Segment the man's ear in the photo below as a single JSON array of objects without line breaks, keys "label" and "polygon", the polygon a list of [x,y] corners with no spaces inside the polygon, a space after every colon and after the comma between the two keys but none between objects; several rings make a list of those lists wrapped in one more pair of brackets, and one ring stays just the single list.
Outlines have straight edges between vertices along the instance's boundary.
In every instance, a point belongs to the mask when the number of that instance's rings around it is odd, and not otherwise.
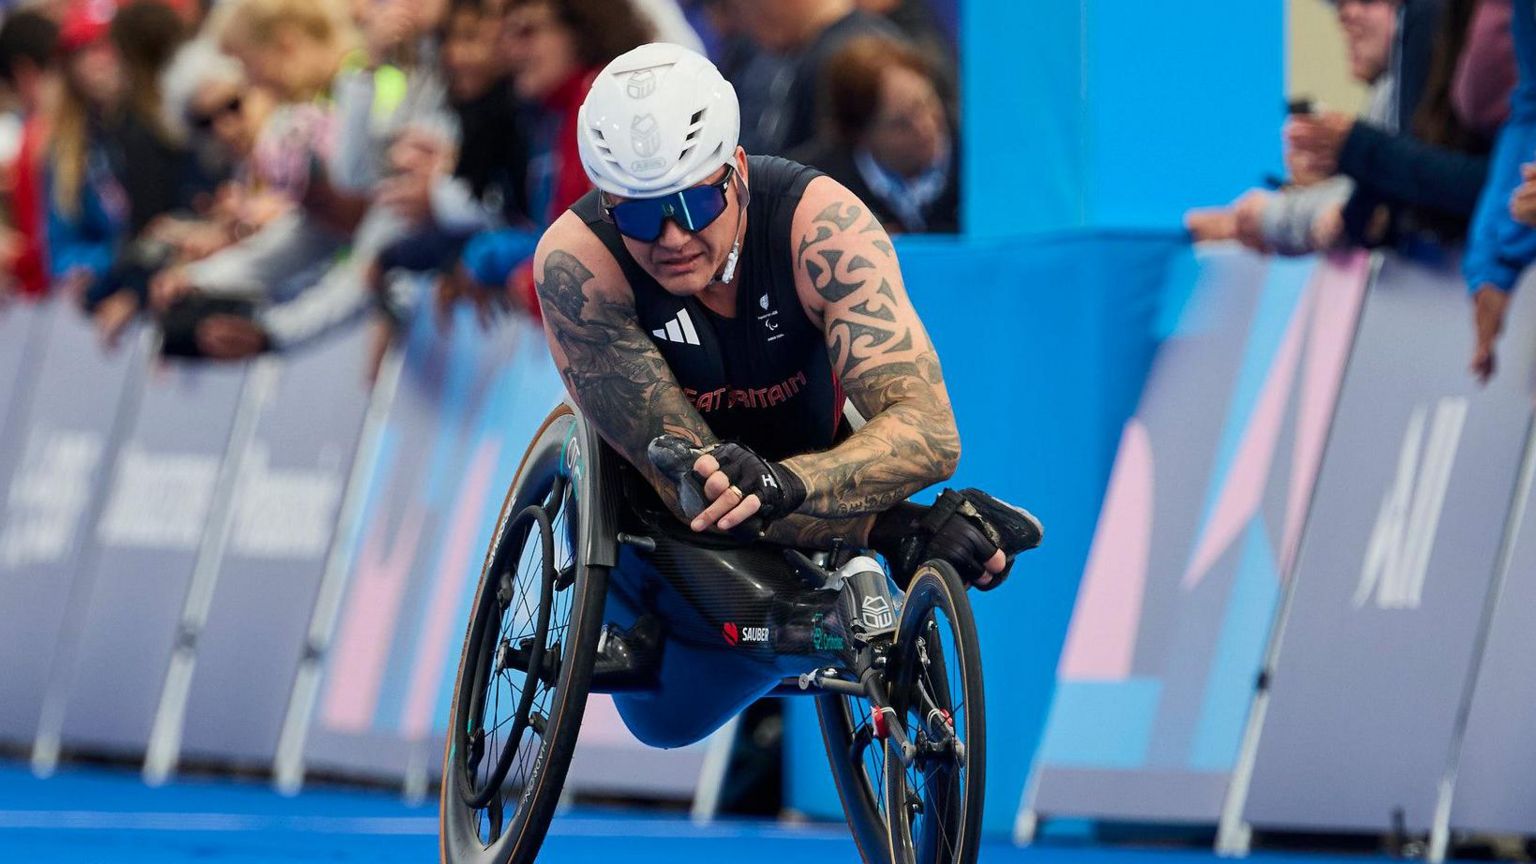
[{"label": "man's ear", "polygon": [[737,187],[740,203],[743,208],[747,207],[750,202],[750,187],[746,155],[744,149],[738,146],[736,155],[737,165],[736,177],[734,182]]}]

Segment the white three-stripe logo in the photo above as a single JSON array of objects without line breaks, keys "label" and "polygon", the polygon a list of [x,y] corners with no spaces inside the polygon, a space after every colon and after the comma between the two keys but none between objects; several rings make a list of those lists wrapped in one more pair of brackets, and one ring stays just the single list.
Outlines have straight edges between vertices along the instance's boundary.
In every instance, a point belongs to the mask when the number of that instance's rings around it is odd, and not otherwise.
[{"label": "white three-stripe logo", "polygon": [[[1373,595],[1376,607],[1389,610],[1416,609],[1420,606],[1429,560],[1452,473],[1453,465],[1469,407],[1466,398],[1443,398],[1435,405],[1433,422],[1427,420],[1427,406],[1418,406],[1411,416],[1400,453],[1394,485],[1386,492],[1370,539],[1354,601],[1355,608],[1362,608]],[[1426,422],[1430,427],[1425,441]]]},{"label": "white three-stripe logo", "polygon": [[687,309],[682,309],[675,318],[667,322],[665,326],[653,331],[653,336],[661,340],[684,344],[700,345],[700,341]]}]

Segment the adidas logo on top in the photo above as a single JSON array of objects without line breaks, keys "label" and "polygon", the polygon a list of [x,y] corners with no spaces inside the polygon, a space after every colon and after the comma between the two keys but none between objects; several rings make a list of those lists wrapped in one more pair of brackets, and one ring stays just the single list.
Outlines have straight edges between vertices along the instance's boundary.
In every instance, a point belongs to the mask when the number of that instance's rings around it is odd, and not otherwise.
[{"label": "adidas logo on top", "polygon": [[698,335],[687,309],[682,309],[675,318],[667,322],[664,327],[652,331],[652,335],[658,339],[671,342],[699,346],[700,342]]}]

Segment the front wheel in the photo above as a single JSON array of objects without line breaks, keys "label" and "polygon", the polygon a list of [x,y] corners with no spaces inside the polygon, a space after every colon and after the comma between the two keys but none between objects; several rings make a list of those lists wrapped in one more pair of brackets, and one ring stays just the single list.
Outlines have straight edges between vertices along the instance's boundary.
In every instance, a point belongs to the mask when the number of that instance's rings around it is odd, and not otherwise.
[{"label": "front wheel", "polygon": [[580,555],[579,501],[597,492],[586,487],[594,473],[568,463],[567,443],[579,432],[577,417],[563,404],[549,416],[527,451],[503,506],[476,592],[456,682],[446,746],[440,805],[440,853],[444,864],[525,864],[534,860],[556,808],[574,748],[590,684],[606,590],[606,569],[586,566]]},{"label": "front wheel", "polygon": [[939,560],[920,565],[908,590],[891,662],[889,697],[899,723],[906,731],[912,748],[906,761],[892,737],[885,740],[886,816],[893,864],[975,864],[979,850],[985,779],[985,709],[978,639],[973,614],[961,580],[951,566]]}]

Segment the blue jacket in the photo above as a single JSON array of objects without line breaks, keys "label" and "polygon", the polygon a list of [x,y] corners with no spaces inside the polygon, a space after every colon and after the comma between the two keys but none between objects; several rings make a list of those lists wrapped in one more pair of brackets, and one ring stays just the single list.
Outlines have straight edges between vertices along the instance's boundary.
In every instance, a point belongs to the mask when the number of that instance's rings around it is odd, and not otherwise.
[{"label": "blue jacket", "polygon": [[51,279],[56,282],[74,270],[83,269],[91,273],[93,283],[104,276],[111,267],[128,229],[128,207],[125,193],[113,174],[107,155],[101,147],[92,147],[88,153],[86,173],[81,186],[76,215],[66,215],[55,202],[52,167],[44,174],[47,199],[47,238]]},{"label": "blue jacket", "polygon": [[1503,291],[1512,290],[1520,274],[1536,257],[1536,231],[1515,221],[1509,212],[1509,199],[1521,182],[1521,165],[1536,159],[1536,0],[1512,0],[1513,14],[1511,28],[1518,69],[1518,81],[1511,96],[1510,117],[1500,134],[1491,162],[1488,180],[1481,195],[1469,238],[1463,269],[1470,291],[1489,284]]}]

